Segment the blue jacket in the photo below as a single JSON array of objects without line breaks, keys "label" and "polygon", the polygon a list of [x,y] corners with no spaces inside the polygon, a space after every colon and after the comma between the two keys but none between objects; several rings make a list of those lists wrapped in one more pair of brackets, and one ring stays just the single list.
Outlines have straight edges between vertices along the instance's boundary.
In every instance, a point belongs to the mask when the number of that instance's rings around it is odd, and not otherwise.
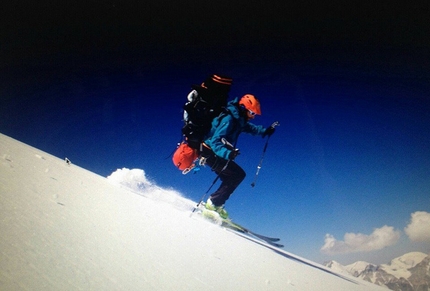
[{"label": "blue jacket", "polygon": [[208,145],[216,155],[227,160],[232,150],[222,142],[222,138],[224,138],[233,145],[235,145],[241,132],[244,132],[253,135],[263,135],[266,129],[260,125],[255,125],[247,121],[247,117],[239,112],[238,100],[237,98],[227,104],[228,113],[222,113],[212,121],[212,127],[207,139],[203,142]]}]

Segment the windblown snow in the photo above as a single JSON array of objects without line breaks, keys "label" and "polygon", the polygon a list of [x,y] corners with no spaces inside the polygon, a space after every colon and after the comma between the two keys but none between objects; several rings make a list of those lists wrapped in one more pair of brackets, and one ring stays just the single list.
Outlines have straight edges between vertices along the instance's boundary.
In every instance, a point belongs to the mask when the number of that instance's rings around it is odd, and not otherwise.
[{"label": "windblown snow", "polygon": [[73,164],[73,156],[70,164],[61,159],[0,134],[0,290],[351,290],[385,290],[365,281],[335,272],[325,267],[253,239],[244,237],[211,223],[196,215],[190,216],[192,206],[195,202],[185,199],[174,189],[163,189],[147,179],[144,170],[119,169],[107,178],[102,177]]},{"label": "windblown snow", "polygon": [[172,189],[165,189],[161,188],[154,183],[148,180],[143,169],[133,169],[123,168],[117,170],[107,177],[108,180],[114,184],[119,185],[135,193],[151,199],[152,200],[166,203],[181,210],[187,211],[191,211],[196,204],[197,203],[183,197],[179,192]]}]

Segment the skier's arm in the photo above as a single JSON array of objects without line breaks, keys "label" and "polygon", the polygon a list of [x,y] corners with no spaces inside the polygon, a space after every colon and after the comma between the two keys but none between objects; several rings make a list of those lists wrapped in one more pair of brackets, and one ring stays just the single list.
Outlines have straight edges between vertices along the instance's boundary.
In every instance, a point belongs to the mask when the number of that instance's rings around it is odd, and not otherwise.
[{"label": "skier's arm", "polygon": [[266,128],[260,125],[256,125],[252,123],[248,122],[243,129],[243,132],[253,135],[259,135],[263,136],[266,130]]}]

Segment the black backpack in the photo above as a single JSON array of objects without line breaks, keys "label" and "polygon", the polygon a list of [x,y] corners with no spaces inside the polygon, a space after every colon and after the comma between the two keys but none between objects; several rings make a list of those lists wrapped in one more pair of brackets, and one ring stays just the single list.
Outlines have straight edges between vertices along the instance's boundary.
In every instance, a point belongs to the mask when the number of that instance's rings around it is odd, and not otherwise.
[{"label": "black backpack", "polygon": [[228,98],[228,94],[232,82],[231,78],[214,74],[212,75],[200,85],[192,85],[193,90],[188,96],[189,101],[184,106],[184,125],[182,129],[182,132],[189,146],[195,149],[199,149],[201,142],[205,139],[211,128],[212,120],[226,109]]}]

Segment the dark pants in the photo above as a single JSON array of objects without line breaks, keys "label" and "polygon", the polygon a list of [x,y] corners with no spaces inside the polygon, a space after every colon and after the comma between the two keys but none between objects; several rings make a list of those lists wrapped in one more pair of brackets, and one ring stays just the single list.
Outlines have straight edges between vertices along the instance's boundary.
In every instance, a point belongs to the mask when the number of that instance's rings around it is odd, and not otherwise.
[{"label": "dark pants", "polygon": [[[210,198],[215,206],[221,206],[225,204],[226,200],[228,200],[230,196],[233,192],[243,180],[245,178],[246,174],[242,168],[237,164],[233,161],[229,161],[218,157],[212,153],[213,154],[207,156],[206,164],[218,175],[221,181],[221,185],[215,192],[211,194]],[[225,166],[228,161],[227,167]]]}]

